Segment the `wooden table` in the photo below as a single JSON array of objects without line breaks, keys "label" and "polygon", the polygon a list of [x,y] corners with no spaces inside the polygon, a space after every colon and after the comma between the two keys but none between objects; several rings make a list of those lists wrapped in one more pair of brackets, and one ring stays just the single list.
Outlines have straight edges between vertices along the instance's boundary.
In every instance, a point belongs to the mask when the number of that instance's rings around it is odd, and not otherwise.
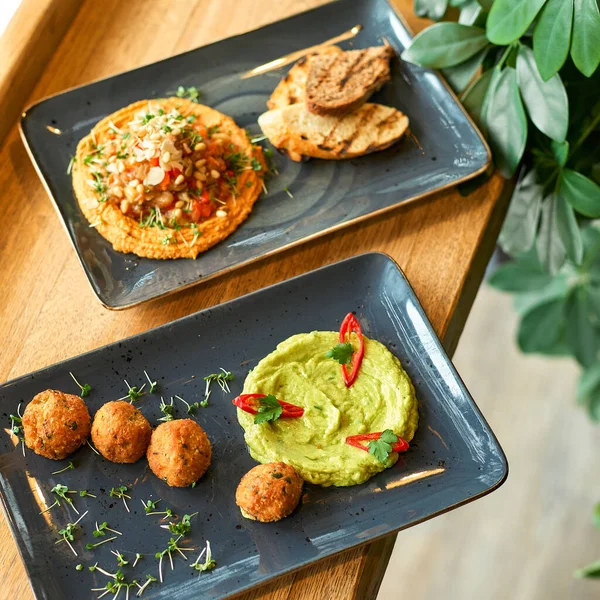
[{"label": "wooden table", "polygon": [[[125,312],[108,312],[95,300],[66,235],[19,138],[17,128],[12,127],[0,151],[0,221],[3,225],[0,240],[0,311],[3,335],[0,368],[1,382],[51,364],[343,258],[373,250],[387,252],[401,265],[449,353],[454,350],[491,254],[506,207],[510,189],[497,174],[466,197],[451,189],[382,217],[337,232],[202,285]],[[86,82],[144,64],[257,27],[322,3],[318,0],[140,0],[85,0],[47,65],[28,101]],[[396,537],[391,537],[333,557],[242,596],[246,600],[260,598],[266,600],[375,598]],[[2,515],[0,525],[0,575],[3,598],[31,599],[32,595],[21,560]],[[398,7],[416,32],[427,23],[412,16],[410,0],[396,0]]]}]

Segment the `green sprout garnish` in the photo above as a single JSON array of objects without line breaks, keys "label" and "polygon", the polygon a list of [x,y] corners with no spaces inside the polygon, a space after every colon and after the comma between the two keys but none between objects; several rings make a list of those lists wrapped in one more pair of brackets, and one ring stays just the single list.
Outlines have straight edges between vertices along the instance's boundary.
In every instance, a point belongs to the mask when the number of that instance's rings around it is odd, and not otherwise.
[{"label": "green sprout garnish", "polygon": [[199,102],[200,93],[197,88],[193,86],[186,88],[183,86],[178,86],[177,91],[176,89],[175,95],[180,98],[186,98],[195,103]]},{"label": "green sprout garnish", "polygon": [[109,538],[108,538],[96,543],[90,543],[86,544],[86,548],[87,550],[91,550],[105,543],[115,540],[113,539],[117,539],[117,536],[113,536]]},{"label": "green sprout garnish", "polygon": [[105,531],[109,531],[118,535],[122,535],[122,533],[115,530],[109,527],[108,526],[106,521],[98,525],[97,521],[95,524],[96,528],[93,532],[93,537],[102,537],[106,536]]},{"label": "green sprout garnish", "polygon": [[111,553],[117,557],[117,564],[119,567],[124,566],[129,564],[129,561],[126,560],[123,554],[117,551],[111,549]]},{"label": "green sprout garnish", "polygon": [[92,389],[90,385],[86,383],[82,385],[79,382],[75,377],[71,371],[70,373],[69,373],[76,384],[80,389],[81,393],[80,392],[81,397],[87,397]]},{"label": "green sprout garnish", "polygon": [[133,561],[132,568],[134,568],[135,567],[139,560],[143,558],[143,555],[140,553],[136,553],[134,563]]},{"label": "green sprout garnish", "polygon": [[147,372],[144,369],[144,373],[147,379],[149,384],[150,384],[149,393],[153,393],[157,388],[158,386],[158,382],[156,381],[152,381]]},{"label": "green sprout garnish", "polygon": [[20,412],[21,403],[18,404],[17,411],[17,415],[11,414],[9,416],[11,422],[10,430],[12,435],[16,435],[22,446],[23,456],[25,456],[25,452],[24,433],[22,423],[22,416]]},{"label": "green sprout garnish", "polygon": [[234,375],[229,371],[227,371],[221,367],[221,373],[213,373],[205,377],[206,384],[204,400],[200,402],[200,406],[205,407],[208,405],[208,401],[211,394],[210,386],[213,381],[216,381],[223,392],[231,393],[228,382],[234,379]]},{"label": "green sprout garnish", "polygon": [[131,404],[133,403],[144,395],[143,391],[146,385],[147,384],[143,384],[138,390],[138,386],[130,386],[128,382],[125,379],[124,382],[128,389],[127,395],[123,397],[118,399],[120,401],[129,398]]},{"label": "green sprout garnish", "polygon": [[187,407],[187,413],[192,415],[194,411],[201,406],[201,403],[197,401],[191,404],[189,403],[181,397],[177,395],[173,396],[178,399],[184,403]]},{"label": "green sprout garnish", "polygon": [[294,196],[290,191],[288,187],[285,187],[283,188],[286,193],[289,197],[293,199],[294,197]]},{"label": "green sprout garnish", "polygon": [[42,514],[50,510],[56,506],[61,506],[61,499],[71,506],[76,513],[79,514],[72,501],[66,494],[75,494],[78,492],[70,489],[66,486],[58,484],[51,489],[51,490],[57,497],[52,505],[48,507],[44,510],[39,513]]},{"label": "green sprout garnish", "polygon": [[70,158],[70,160],[67,169],[67,175],[70,175],[76,162],[76,158],[73,154]]},{"label": "green sprout garnish", "polygon": [[182,536],[184,536],[188,534],[191,528],[190,520],[199,513],[197,512],[191,515],[185,514],[179,523],[171,523],[167,526],[163,526],[164,528],[168,528],[170,532]]},{"label": "green sprout garnish", "polygon": [[76,552],[71,543],[74,539],[74,532],[79,528],[78,524],[89,511],[85,511],[74,523],[68,523],[66,527],[58,532],[62,537],[55,544],[66,542],[70,549],[71,549],[75,556],[78,556]]},{"label": "green sprout garnish", "polygon": [[159,407],[160,411],[165,415],[158,420],[161,421],[166,422],[174,419],[173,413],[174,411],[173,401],[173,397],[172,396],[170,404],[166,404],[162,396],[161,397],[161,403]]},{"label": "green sprout garnish", "polygon": [[193,548],[187,548],[179,547],[178,544],[179,540],[184,536],[180,535],[175,539],[171,537],[166,548],[162,551],[155,554],[155,558],[159,559],[159,579],[161,583],[163,582],[162,573],[162,560],[166,554],[169,558],[172,571],[174,569],[172,553],[177,552],[186,560],[188,559],[183,552],[189,551],[193,551]]},{"label": "green sprout garnish", "polygon": [[51,473],[53,475],[62,473],[68,470],[73,470],[76,468],[73,462],[70,461],[68,465],[62,469]]},{"label": "green sprout garnish", "polygon": [[147,581],[145,582],[143,586],[139,586],[139,584],[138,583],[139,590],[136,596],[140,597],[143,593],[147,586],[148,586],[152,583],[157,581],[157,579],[148,573],[146,576]]},{"label": "green sprout garnish", "polygon": [[[212,557],[210,543],[207,539],[206,546],[200,554],[197,559],[190,567],[202,572],[206,571],[211,570],[216,567],[216,561]],[[204,563],[200,563],[201,559],[206,552],[206,557]]]},{"label": "green sprout garnish", "polygon": [[84,568],[85,567],[81,564],[77,564],[75,568],[78,571],[82,571]]},{"label": "green sprout garnish", "polygon": [[126,508],[127,512],[131,512],[127,504],[126,499],[131,499],[131,496],[127,495],[128,487],[124,485],[116,488],[113,487],[110,491],[109,496],[114,497],[121,498]]},{"label": "green sprout garnish", "polygon": [[80,497],[85,497],[90,496],[88,497],[96,498],[97,496],[93,494],[92,494],[85,489],[81,490],[79,492]]}]

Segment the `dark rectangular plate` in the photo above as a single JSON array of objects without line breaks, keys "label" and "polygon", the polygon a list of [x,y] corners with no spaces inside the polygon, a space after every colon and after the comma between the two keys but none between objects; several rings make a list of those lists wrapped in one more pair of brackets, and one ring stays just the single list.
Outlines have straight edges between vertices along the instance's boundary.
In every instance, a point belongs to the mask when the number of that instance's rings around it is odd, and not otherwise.
[{"label": "dark rectangular plate", "polygon": [[[328,266],[14,380],[0,387],[0,410],[6,423],[20,402],[25,404],[39,391],[50,388],[76,393],[70,371],[94,390],[86,400],[92,414],[104,403],[125,395],[124,378],[132,385],[142,385],[144,369],[160,381],[160,394],[167,398],[177,393],[189,401],[201,400],[204,389],[203,376],[224,367],[235,372],[229,395],[215,388],[208,407],[198,410],[196,417],[213,443],[212,466],[194,489],[169,488],[149,471],[145,459],[133,465],[115,465],[95,455],[85,446],[72,457],[79,468],[60,475],[50,475],[67,463],[47,460],[27,451],[25,459],[6,429],[0,440],[0,490],[3,505],[37,599],[95,597],[88,589],[105,585],[106,577],[74,570],[77,563],[100,565],[110,571],[117,561],[108,551],[115,548],[131,559],[136,551],[148,554],[134,570],[124,568],[128,577],[144,578],[146,573],[157,575],[156,551],[169,540],[169,533],[158,528],[154,517],[145,516],[140,501],[159,498],[180,515],[198,511],[187,546],[201,546],[210,539],[218,566],[214,571],[197,575],[179,558],[174,571],[166,570],[165,584],[150,587],[143,597],[164,599],[223,598],[325,557],[421,522],[497,489],[507,476],[507,464],[502,450],[442,348],[403,274],[388,256],[372,252]],[[366,335],[384,343],[401,361],[413,381],[419,402],[420,425],[410,448],[395,465],[363,485],[347,488],[324,488],[307,484],[303,503],[290,517],[278,523],[262,524],[243,519],[233,497],[240,478],[255,464],[248,454],[231,398],[240,393],[247,372],[287,337],[300,332],[337,329],[347,311],[355,311]],[[59,482],[77,490],[85,488],[98,495],[98,500],[73,497],[78,511],[90,510],[74,543],[80,558],[75,558],[65,544],[54,545],[58,530],[77,516],[64,506],[39,514],[51,498],[50,489]],[[93,523],[105,521],[125,535],[91,553],[84,548],[92,538]],[[144,396],[138,405],[154,426],[160,416],[158,394]],[[120,484],[131,487],[131,515],[107,491]],[[187,416],[178,403],[178,418]]]},{"label": "dark rectangular plate", "polygon": [[398,108],[409,116],[412,135],[385,151],[348,161],[313,160],[300,164],[278,155],[275,160],[280,174],[268,181],[268,194],[258,201],[249,219],[230,237],[195,260],[158,261],[119,253],[92,228],[80,212],[66,170],[78,141],[103,117],[139,99],[161,97],[179,85],[200,87],[203,102],[233,117],[239,125],[258,135],[257,117],[266,110],[266,100],[289,66],[242,80],[241,75],[253,68],[294,51],[324,42],[360,24],[364,27],[356,37],[340,44],[345,48],[380,45],[384,37],[400,54],[410,40],[410,34],[386,0],[339,0],[272,25],[41,100],[27,110],[21,121],[21,131],[31,156],[62,219],[96,296],[107,308],[120,309],[171,293],[324,233],[465,180],[485,171],[490,159],[488,147],[454,96],[436,73],[393,59],[392,79],[372,100]]}]

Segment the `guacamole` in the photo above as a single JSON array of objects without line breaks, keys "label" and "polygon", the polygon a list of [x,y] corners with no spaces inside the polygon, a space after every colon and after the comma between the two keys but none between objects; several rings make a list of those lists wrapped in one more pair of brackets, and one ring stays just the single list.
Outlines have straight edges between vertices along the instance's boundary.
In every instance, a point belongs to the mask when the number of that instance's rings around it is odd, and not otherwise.
[{"label": "guacamole", "polygon": [[399,454],[391,453],[385,465],[370,454],[344,443],[347,436],[390,429],[409,442],[413,438],[418,422],[417,401],[413,385],[398,359],[379,342],[364,337],[365,350],[364,357],[356,382],[349,388],[345,388],[340,363],[326,356],[326,352],[338,343],[339,334],[335,332],[315,331],[311,333],[295,335],[278,345],[276,350],[264,358],[246,378],[243,393],[273,394],[279,399],[305,408],[302,418],[283,419],[255,425],[253,415],[238,409],[238,419],[245,432],[245,439],[253,458],[262,463],[281,461],[292,465],[306,481],[327,486],[349,486],[363,483],[375,474],[395,464]]}]

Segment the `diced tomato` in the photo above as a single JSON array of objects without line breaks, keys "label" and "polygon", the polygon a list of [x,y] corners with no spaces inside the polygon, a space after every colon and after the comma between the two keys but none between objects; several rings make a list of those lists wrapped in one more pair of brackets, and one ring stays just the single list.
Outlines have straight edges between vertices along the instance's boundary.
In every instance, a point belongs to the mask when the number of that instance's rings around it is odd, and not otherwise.
[{"label": "diced tomato", "polygon": [[212,208],[210,204],[202,204],[201,207],[201,216],[204,217],[208,217],[210,216],[212,212]]},{"label": "diced tomato", "polygon": [[170,172],[165,170],[165,174],[163,179],[159,186],[162,190],[166,190],[171,180]]},{"label": "diced tomato", "polygon": [[200,198],[200,202],[206,204],[210,203],[210,196],[207,190],[204,190],[201,195]]},{"label": "diced tomato", "polygon": [[175,180],[182,172],[181,170],[177,168],[174,168],[171,170],[172,176]]},{"label": "diced tomato", "polygon": [[228,177],[232,177],[234,176],[234,172],[231,170],[227,170],[226,173]]},{"label": "diced tomato", "polygon": [[159,166],[159,157],[155,157],[150,160],[150,164],[154,167]]},{"label": "diced tomato", "polygon": [[191,222],[198,222],[201,217],[201,209],[202,205],[201,205],[200,201],[194,199],[191,202],[191,209],[188,217]]}]

